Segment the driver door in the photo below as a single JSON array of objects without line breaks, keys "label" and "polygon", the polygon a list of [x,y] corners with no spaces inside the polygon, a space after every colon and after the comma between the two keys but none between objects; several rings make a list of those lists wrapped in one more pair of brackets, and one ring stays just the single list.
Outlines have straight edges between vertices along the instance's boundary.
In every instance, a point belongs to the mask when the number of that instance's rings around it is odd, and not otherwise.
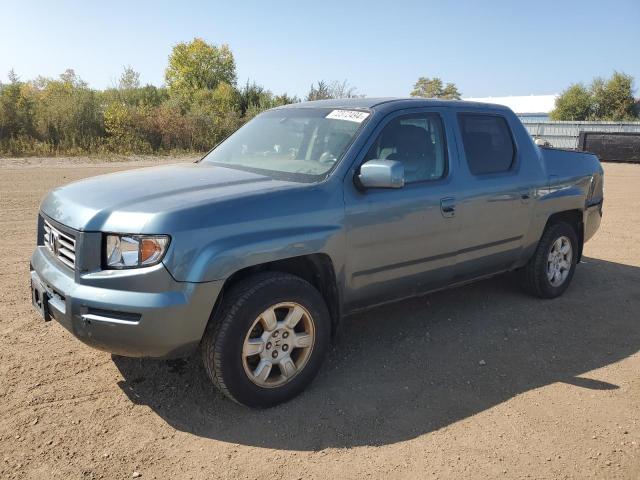
[{"label": "driver door", "polygon": [[455,205],[457,157],[446,140],[453,137],[447,130],[445,117],[448,113],[445,108],[408,110],[393,115],[375,131],[360,164],[372,159],[387,159],[401,162],[405,170],[405,186],[397,189],[370,188],[366,190],[358,189],[351,178],[345,179],[345,197],[347,244],[345,306],[347,310],[355,310],[445,286],[452,281],[458,240],[456,235],[458,219],[454,213],[443,212],[443,206]]}]

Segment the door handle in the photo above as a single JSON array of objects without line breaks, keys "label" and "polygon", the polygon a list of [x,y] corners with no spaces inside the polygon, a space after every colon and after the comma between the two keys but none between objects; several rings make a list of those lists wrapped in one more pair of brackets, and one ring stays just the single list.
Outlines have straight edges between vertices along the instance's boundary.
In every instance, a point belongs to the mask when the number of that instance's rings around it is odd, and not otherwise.
[{"label": "door handle", "polygon": [[443,217],[448,218],[455,216],[455,210],[456,206],[454,198],[443,198],[440,202],[441,209],[441,213]]}]

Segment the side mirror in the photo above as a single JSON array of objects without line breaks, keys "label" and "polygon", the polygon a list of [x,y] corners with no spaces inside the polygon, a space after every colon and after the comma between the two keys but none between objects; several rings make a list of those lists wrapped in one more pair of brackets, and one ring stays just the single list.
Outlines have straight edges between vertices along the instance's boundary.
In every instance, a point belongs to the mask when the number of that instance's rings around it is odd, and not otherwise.
[{"label": "side mirror", "polygon": [[402,163],[397,161],[375,159],[366,162],[361,166],[358,178],[360,185],[365,188],[401,188],[405,185],[404,172],[404,168]]}]

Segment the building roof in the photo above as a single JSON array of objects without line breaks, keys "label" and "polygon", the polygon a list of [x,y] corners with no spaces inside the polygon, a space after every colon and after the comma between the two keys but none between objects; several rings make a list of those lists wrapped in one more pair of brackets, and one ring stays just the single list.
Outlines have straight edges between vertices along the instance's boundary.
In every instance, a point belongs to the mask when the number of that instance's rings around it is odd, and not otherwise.
[{"label": "building roof", "polygon": [[555,101],[558,96],[556,93],[552,95],[540,95],[518,96],[492,97],[477,97],[463,99],[468,101],[492,103],[506,106],[518,114],[549,114],[555,107]]}]

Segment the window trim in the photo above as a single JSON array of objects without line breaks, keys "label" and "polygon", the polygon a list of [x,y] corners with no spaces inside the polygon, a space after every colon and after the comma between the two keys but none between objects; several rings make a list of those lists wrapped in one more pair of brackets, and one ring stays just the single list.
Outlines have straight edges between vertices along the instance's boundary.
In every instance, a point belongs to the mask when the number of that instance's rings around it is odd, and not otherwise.
[{"label": "window trim", "polygon": [[424,184],[431,184],[444,181],[450,176],[450,160],[446,127],[446,123],[441,112],[432,110],[426,111],[414,111],[408,114],[401,109],[392,113],[378,124],[376,131],[372,132],[369,140],[365,146],[362,157],[355,171],[356,177],[365,161],[365,159],[370,150],[378,140],[386,128],[391,122],[407,118],[422,116],[427,117],[437,117],[440,122],[443,143],[444,161],[444,169],[442,175],[437,178],[412,181],[413,182],[405,182],[405,187],[410,186]]},{"label": "window trim", "polygon": [[[466,167],[469,172],[472,176],[484,178],[497,176],[512,175],[516,173],[519,166],[518,164],[519,152],[512,129],[507,117],[503,114],[492,112],[458,111],[456,113],[458,130],[460,134],[460,139]],[[464,135],[461,120],[461,116],[472,116],[495,117],[503,120],[507,128],[511,142],[513,151],[510,165],[508,169],[496,172],[478,173],[474,173],[471,169],[469,165],[464,139]]]}]

